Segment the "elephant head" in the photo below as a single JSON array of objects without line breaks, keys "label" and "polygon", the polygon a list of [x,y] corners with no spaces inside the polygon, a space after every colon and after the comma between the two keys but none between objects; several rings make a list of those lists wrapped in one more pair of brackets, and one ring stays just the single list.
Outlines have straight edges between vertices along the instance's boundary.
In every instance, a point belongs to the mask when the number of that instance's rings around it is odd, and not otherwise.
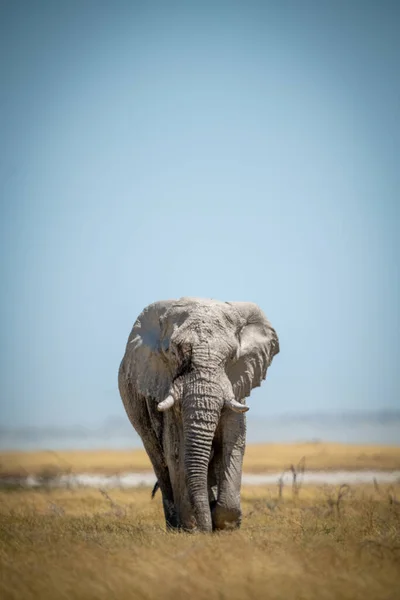
[{"label": "elephant head", "polygon": [[[238,302],[224,302],[191,298],[157,302],[145,308],[135,323],[128,341],[123,368],[123,377],[130,382],[139,398],[157,408],[158,414],[162,413],[166,416],[173,413],[174,422],[179,422],[182,430],[183,458],[186,484],[189,497],[199,529],[209,530],[211,520],[207,487],[208,469],[214,436],[223,414],[244,413],[248,408],[245,404],[245,399],[254,387],[259,387],[274,356],[280,351],[277,334],[258,306],[254,303]],[[127,407],[127,403],[121,389],[121,395]],[[240,414],[235,419],[243,419]]]}]

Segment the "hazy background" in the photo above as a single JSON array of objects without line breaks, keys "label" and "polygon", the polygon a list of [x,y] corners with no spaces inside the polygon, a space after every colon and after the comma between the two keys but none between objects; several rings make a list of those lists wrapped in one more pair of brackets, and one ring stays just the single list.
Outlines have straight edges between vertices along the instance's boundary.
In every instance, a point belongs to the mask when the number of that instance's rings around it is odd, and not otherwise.
[{"label": "hazy background", "polygon": [[[27,444],[31,426],[59,432],[46,438],[44,430],[36,430],[36,443],[78,446],[77,431],[93,446],[138,441],[128,423],[117,391],[117,373],[131,325],[149,302],[189,295],[258,302],[281,337],[281,353],[275,358],[266,383],[249,399],[249,440],[321,438],[400,443],[399,350],[400,35],[400,4],[386,1],[164,2],[0,0],[1,393],[0,432],[3,446]],[[352,411],[354,420],[334,416]]]}]

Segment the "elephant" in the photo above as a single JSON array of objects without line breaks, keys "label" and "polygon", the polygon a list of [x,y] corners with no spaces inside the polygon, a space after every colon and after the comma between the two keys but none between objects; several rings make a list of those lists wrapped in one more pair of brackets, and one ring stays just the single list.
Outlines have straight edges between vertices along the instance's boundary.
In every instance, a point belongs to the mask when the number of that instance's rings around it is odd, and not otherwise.
[{"label": "elephant", "polygon": [[245,398],[249,396],[252,389],[261,385],[274,356],[279,353],[279,342],[277,334],[257,304],[249,302],[225,302],[209,299],[184,297],[180,299],[155,302],[144,309],[135,322],[127,342],[125,353],[119,368],[118,381],[119,390],[127,416],[139,436],[152,464],[162,496],[163,508],[167,530],[181,530],[193,532],[207,532],[240,527],[242,516],[240,497],[243,459],[246,439]]}]

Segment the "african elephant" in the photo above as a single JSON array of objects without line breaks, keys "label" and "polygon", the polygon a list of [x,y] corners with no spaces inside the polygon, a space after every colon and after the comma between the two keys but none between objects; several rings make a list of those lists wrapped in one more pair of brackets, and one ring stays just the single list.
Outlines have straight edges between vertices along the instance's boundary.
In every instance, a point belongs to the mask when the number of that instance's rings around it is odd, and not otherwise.
[{"label": "african elephant", "polygon": [[259,387],[274,356],[279,352],[278,336],[259,307],[253,303],[182,298],[154,303],[143,310],[133,326],[119,370],[119,390],[127,414],[134,428],[140,436],[153,467],[161,490],[167,528],[207,532],[228,527],[239,527],[241,520],[240,492],[246,429],[245,413],[248,409],[244,401],[254,387]]}]

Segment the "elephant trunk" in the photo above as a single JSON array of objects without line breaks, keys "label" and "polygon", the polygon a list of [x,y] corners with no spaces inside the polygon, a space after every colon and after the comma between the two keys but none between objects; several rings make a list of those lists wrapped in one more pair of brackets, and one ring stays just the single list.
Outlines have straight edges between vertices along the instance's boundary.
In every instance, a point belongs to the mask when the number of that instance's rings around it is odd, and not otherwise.
[{"label": "elephant trunk", "polygon": [[212,444],[224,402],[224,398],[219,384],[206,375],[193,374],[187,383],[185,392],[182,399],[182,413],[184,433],[184,462],[186,483],[191,504],[193,508],[198,530],[207,532],[212,530],[212,524],[207,484],[209,462],[212,448]]}]

